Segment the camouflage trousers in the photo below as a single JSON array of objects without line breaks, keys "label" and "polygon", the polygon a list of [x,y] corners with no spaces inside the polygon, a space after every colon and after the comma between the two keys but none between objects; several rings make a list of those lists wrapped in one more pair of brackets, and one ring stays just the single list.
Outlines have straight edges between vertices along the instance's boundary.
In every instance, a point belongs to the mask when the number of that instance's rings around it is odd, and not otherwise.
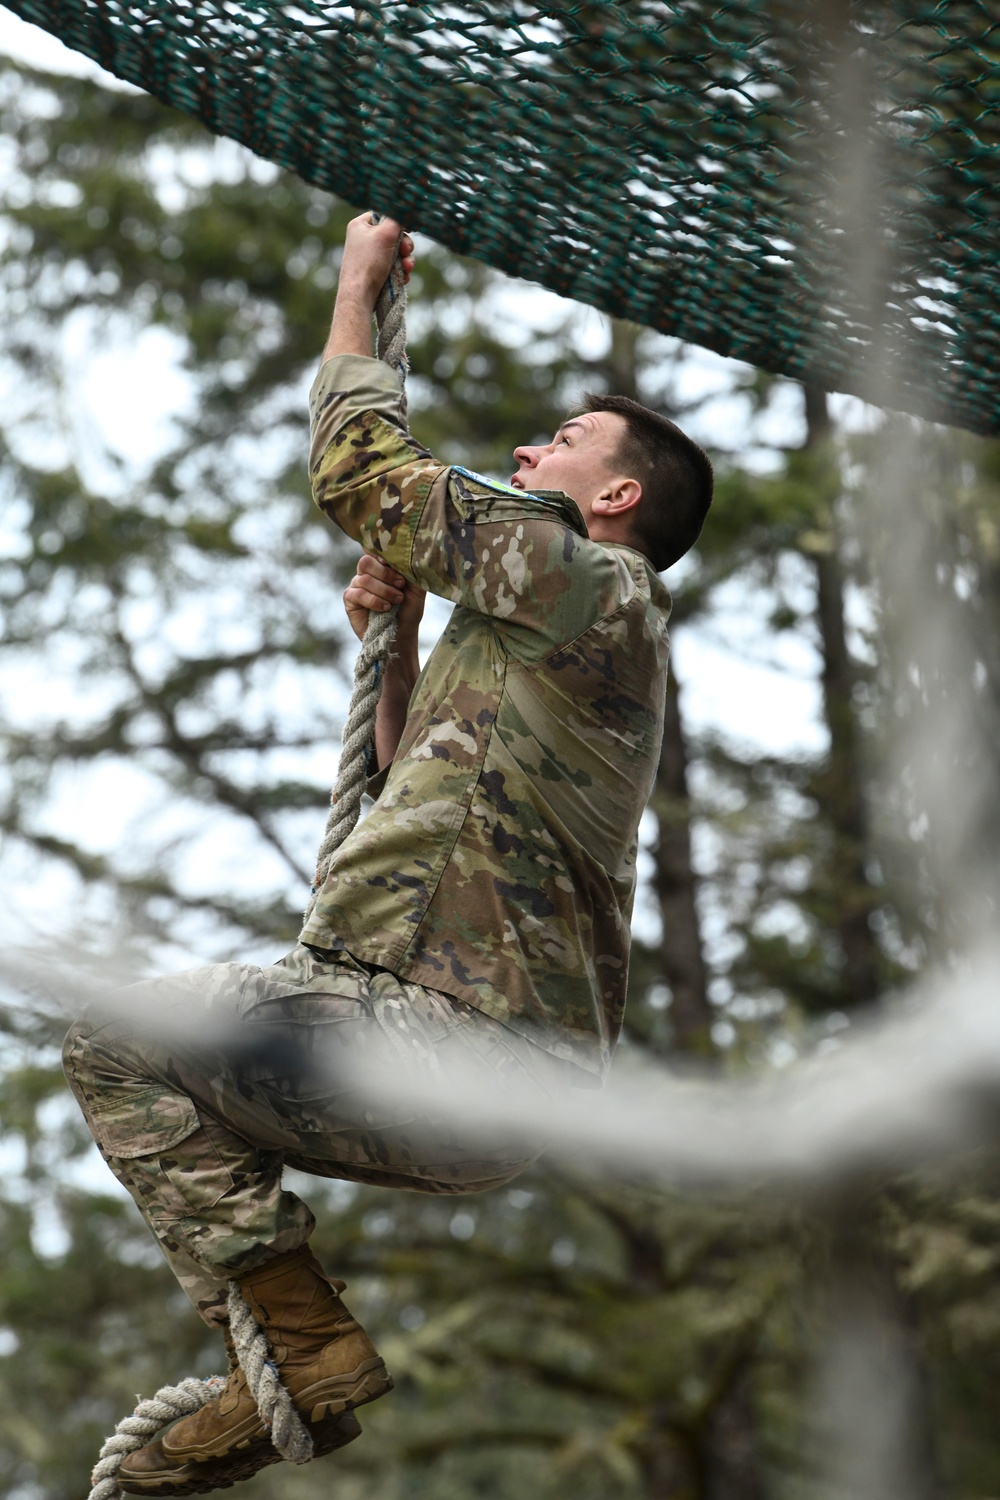
[{"label": "camouflage trousers", "polygon": [[316,1222],[304,1202],[281,1185],[284,1165],[325,1177],[439,1193],[466,1193],[505,1184],[540,1154],[543,1143],[516,1132],[489,1132],[406,1103],[405,1090],[372,1092],[364,1081],[380,1057],[390,1057],[396,1077],[447,1086],[449,1075],[494,1089],[512,1087],[543,1100],[556,1092],[561,1065],[541,1050],[467,1004],[342,957],[322,958],[302,945],[270,968],[224,963],[130,986],[113,997],[103,1014],[82,1017],[68,1032],[63,1055],[67,1077],[108,1166],[134,1198],[183,1288],[208,1324],[225,1322],[226,1279],[306,1242]]}]

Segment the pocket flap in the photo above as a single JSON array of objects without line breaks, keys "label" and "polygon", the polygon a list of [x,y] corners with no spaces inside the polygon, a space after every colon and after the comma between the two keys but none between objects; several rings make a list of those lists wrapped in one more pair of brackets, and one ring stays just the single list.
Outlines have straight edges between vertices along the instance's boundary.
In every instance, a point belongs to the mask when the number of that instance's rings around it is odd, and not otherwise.
[{"label": "pocket flap", "polygon": [[92,1111],[91,1127],[100,1145],[112,1156],[123,1159],[131,1159],[168,1150],[186,1139],[200,1128],[201,1123],[194,1102],[186,1095],[167,1091],[160,1086],[142,1090]]}]

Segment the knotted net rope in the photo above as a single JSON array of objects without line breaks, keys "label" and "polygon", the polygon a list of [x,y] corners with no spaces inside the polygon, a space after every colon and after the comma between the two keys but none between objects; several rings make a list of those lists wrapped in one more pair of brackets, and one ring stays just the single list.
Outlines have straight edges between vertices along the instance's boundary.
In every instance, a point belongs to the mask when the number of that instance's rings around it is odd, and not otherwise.
[{"label": "knotted net rope", "polygon": [[[371,612],[355,667],[354,686],[344,732],[342,753],[326,828],[318,855],[316,876],[304,919],[309,918],[335,852],[356,825],[359,818],[383,677],[395,635],[397,609],[382,613]],[[229,1282],[227,1309],[234,1350],[272,1444],[286,1461],[302,1465],[312,1459],[313,1442],[282,1382],[264,1334],[243,1298],[238,1281]],[[92,1473],[89,1500],[125,1500],[117,1476],[124,1457],[148,1444],[169,1425],[213,1400],[227,1383],[221,1375],[204,1379],[188,1378],[176,1386],[162,1386],[152,1398],[140,1398],[132,1413],[121,1420],[103,1445]],[[406,354],[406,288],[399,254],[375,308],[377,355],[405,379],[408,369]],[[406,416],[405,385],[401,413]]]},{"label": "knotted net rope", "polygon": [[[872,398],[872,371],[889,373],[885,403],[987,433],[1000,433],[1000,301],[995,292],[1000,204],[1000,13],[995,0],[787,0],[506,0],[299,0],[294,6],[264,0],[6,0],[7,6],[128,81],[350,203],[372,203],[449,248],[602,309],[778,374]],[[858,215],[860,159],[870,159],[871,211]],[[863,253],[872,273],[859,279],[850,266]]]}]

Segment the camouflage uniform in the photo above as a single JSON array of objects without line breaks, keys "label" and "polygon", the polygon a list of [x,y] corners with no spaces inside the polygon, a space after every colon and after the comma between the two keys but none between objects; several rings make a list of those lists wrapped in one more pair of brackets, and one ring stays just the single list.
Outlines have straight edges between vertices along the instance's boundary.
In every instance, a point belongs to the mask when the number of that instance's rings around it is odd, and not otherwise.
[{"label": "camouflage uniform", "polygon": [[179,1281],[207,1322],[224,1323],[225,1282],[233,1272],[249,1270],[307,1241],[315,1222],[308,1206],[281,1185],[283,1165],[337,1179],[441,1193],[469,1192],[502,1185],[537,1157],[544,1144],[517,1131],[483,1133],[427,1111],[415,1113],[398,1094],[364,1086],[383,1060],[444,1092],[452,1072],[485,1091],[510,1086],[543,1102],[559,1085],[559,1065],[539,1050],[465,1004],[343,958],[330,963],[300,945],[275,966],[220,964],[130,986],[100,1016],[84,1017],[71,1028],[62,1051],[67,1076],[105,1161],[135,1199]]},{"label": "camouflage uniform", "polygon": [[575,503],[561,492],[526,493],[437,463],[408,436],[399,417],[400,386],[394,373],[378,361],[348,356],[326,362],[313,388],[312,484],[316,501],[346,532],[414,582],[457,605],[413,692],[405,727],[384,791],[369,816],[338,852],[302,941],[382,966],[410,980],[454,995],[578,1068],[602,1078],[621,1025],[625,999],[639,820],[652,787],[661,743],[670,595],[644,558],[631,548],[592,542]]},{"label": "camouflage uniform", "polygon": [[450,1072],[551,1094],[561,1079],[600,1082],[619,1031],[625,996],[639,819],[653,783],[662,732],[669,595],[644,559],[630,548],[591,542],[576,505],[561,492],[530,494],[437,463],[409,437],[400,419],[398,378],[380,362],[349,356],[326,362],[314,386],[311,469],[315,499],[351,536],[456,607],[415,688],[402,738],[376,805],[338,852],[296,950],[271,968],[223,964],[124,990],[108,1014],[83,1020],[70,1031],[64,1053],[67,1073],[103,1155],[135,1198],[185,1289],[208,1321],[221,1321],[225,1278],[305,1242],[314,1224],[307,1206],[281,1186],[282,1164],[350,1181],[464,1193],[507,1181],[540,1153],[541,1141],[490,1137],[372,1096],[358,1080],[382,1050],[418,1074],[447,1080]]}]

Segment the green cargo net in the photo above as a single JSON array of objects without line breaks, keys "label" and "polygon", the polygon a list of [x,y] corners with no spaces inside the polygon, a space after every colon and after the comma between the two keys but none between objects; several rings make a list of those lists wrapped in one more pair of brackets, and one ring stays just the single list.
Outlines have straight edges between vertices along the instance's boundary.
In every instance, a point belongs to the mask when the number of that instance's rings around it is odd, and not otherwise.
[{"label": "green cargo net", "polygon": [[994,0],[746,0],[712,5],[706,0],[593,0],[589,3],[413,3],[409,0],[235,4],[225,0],[8,0],[9,8],[161,99],[354,204],[373,205],[453,249],[602,309],[775,372],[987,433],[1000,433],[1000,21]]}]

